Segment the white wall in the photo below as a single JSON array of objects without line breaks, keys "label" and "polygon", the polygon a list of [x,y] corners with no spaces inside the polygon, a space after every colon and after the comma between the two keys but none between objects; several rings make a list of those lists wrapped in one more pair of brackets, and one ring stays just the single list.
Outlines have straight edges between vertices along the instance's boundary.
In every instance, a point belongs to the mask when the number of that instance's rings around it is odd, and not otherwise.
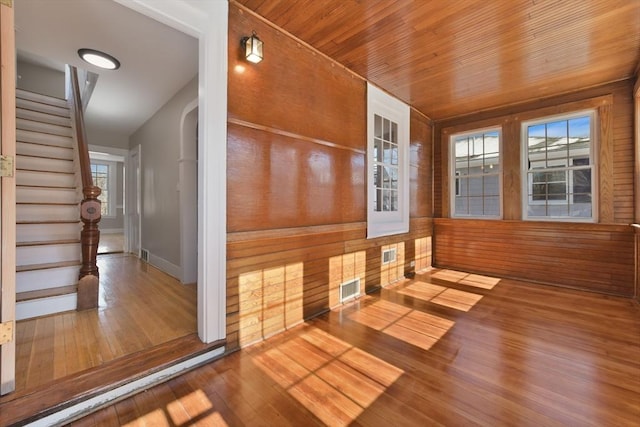
[{"label": "white wall", "polygon": [[65,99],[65,76],[64,72],[22,61],[17,61],[17,88],[22,89],[41,94],[55,97]]},{"label": "white wall", "polygon": [[172,274],[162,264],[168,265],[169,269],[173,266],[180,267],[180,233],[178,191],[179,177],[178,160],[180,156],[180,124],[184,108],[192,101],[198,97],[198,80],[197,75],[151,118],[132,135],[129,141],[130,147],[141,145],[142,160],[141,181],[142,204],[141,209],[142,234],[141,247],[149,251],[151,263],[155,259],[160,262],[157,266]]}]

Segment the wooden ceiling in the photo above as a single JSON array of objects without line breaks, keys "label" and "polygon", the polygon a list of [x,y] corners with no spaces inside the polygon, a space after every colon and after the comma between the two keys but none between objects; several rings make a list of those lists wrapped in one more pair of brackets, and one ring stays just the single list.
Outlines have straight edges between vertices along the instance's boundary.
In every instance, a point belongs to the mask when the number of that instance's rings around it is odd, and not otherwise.
[{"label": "wooden ceiling", "polygon": [[[249,9],[411,105],[434,120],[439,120],[569,92],[604,83],[629,78],[636,73],[640,56],[640,0],[414,0],[236,0]],[[269,50],[278,46],[265,46],[265,61]]]}]

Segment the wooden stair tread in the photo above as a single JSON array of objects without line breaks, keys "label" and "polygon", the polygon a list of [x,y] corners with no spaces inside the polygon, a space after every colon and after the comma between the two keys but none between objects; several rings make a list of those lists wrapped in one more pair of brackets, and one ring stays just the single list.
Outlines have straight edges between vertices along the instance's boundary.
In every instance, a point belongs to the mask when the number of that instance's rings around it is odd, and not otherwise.
[{"label": "wooden stair tread", "polygon": [[48,144],[40,142],[25,141],[23,140],[17,139],[15,143],[30,144],[42,146],[58,148],[71,150],[75,149],[72,147],[62,146],[58,145]]},{"label": "wooden stair tread", "polygon": [[24,292],[16,293],[16,302],[21,302],[45,298],[60,296],[76,293],[78,289],[78,285],[68,285],[70,286],[65,286],[33,291]]},{"label": "wooden stair tread", "polygon": [[15,246],[19,247],[37,246],[52,245],[80,243],[82,242],[78,239],[62,239],[60,240],[36,241],[17,242]]},{"label": "wooden stair tread", "polygon": [[78,203],[56,202],[16,202],[16,205],[36,205],[57,206],[76,206],[80,204]]},{"label": "wooden stair tread", "polygon": [[43,173],[63,174],[70,175],[75,175],[75,173],[73,172],[52,171],[47,171],[32,169],[30,169],[16,168],[16,171],[32,172]]},{"label": "wooden stair tread", "polygon": [[[64,125],[56,123],[52,123],[40,120],[38,120],[31,118],[18,117],[17,119],[18,119],[22,121],[40,123],[47,125],[54,126],[58,126],[62,128],[67,128],[69,129],[73,128],[69,125]],[[43,133],[47,133],[48,132],[36,131],[37,132]],[[21,129],[21,126],[17,126],[18,129]],[[27,130],[31,130],[29,129],[24,129]],[[43,114],[47,114],[49,113],[45,113]]]},{"label": "wooden stair tread", "polygon": [[16,187],[34,188],[41,189],[46,189],[57,190],[62,189],[75,190],[75,187],[63,186],[52,186],[38,185],[20,184],[16,184]]},{"label": "wooden stair tread", "polygon": [[[40,98],[50,99],[54,102],[62,102],[66,104],[66,99],[57,97],[55,96],[49,95],[34,91],[20,88],[16,88],[16,98],[28,100],[33,100],[25,96],[30,94],[38,96]],[[36,102],[41,102],[39,101],[33,101]],[[46,104],[49,105],[51,104]]]},{"label": "wooden stair tread", "polygon": [[202,343],[194,333],[151,348],[107,362],[99,366],[59,379],[39,388],[16,393],[9,394],[0,398],[0,409],[3,413],[2,422],[8,425],[16,424],[23,425],[33,422],[51,413],[100,394],[167,368],[194,357],[224,346],[226,342],[222,340],[207,344]]},{"label": "wooden stair tread", "polygon": [[16,266],[16,272],[30,271],[48,269],[64,267],[72,267],[81,265],[81,260],[76,260],[74,261],[68,261],[51,263],[35,264],[26,265],[20,266]]},{"label": "wooden stair tread", "polygon": [[62,158],[47,156],[41,156],[29,154],[16,154],[16,156],[22,157],[37,158],[42,159],[61,160],[66,161],[73,162],[73,159]]},{"label": "wooden stair tread", "polygon": [[19,221],[21,220],[16,221],[16,225],[22,225],[43,224],[70,224],[81,223],[80,219],[76,220],[46,220],[24,221]]}]

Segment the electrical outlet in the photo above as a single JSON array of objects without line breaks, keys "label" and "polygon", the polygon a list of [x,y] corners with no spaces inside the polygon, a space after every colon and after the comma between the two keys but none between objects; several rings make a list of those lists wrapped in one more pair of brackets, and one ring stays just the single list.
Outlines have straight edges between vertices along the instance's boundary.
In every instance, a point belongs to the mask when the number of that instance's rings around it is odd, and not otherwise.
[{"label": "electrical outlet", "polygon": [[410,262],[410,267],[415,267],[415,260],[414,260]]}]

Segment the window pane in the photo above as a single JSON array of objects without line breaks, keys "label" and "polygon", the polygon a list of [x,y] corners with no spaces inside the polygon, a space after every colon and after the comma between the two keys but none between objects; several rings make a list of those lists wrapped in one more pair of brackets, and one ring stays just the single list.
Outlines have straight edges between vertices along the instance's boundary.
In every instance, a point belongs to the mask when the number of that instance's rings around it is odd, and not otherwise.
[{"label": "window pane", "polygon": [[456,197],[455,200],[455,210],[456,214],[461,215],[467,215],[469,214],[468,205],[468,200],[470,200],[466,197]]},{"label": "window pane", "polygon": [[465,197],[469,195],[469,190],[468,192],[469,186],[469,179],[467,178],[460,178],[458,179],[459,185],[458,192],[460,196],[464,196]]},{"label": "window pane", "polygon": [[500,188],[499,187],[499,175],[491,175],[489,176],[483,176],[483,182],[484,186],[483,188],[485,196],[498,196]]},{"label": "window pane", "polygon": [[384,152],[383,159],[382,161],[386,164],[391,164],[391,151],[392,147],[390,143],[389,142],[385,142],[384,145]]},{"label": "window pane", "polygon": [[527,133],[526,139],[527,149],[526,158],[528,169],[535,172],[527,174],[528,198],[527,215],[534,217],[571,217],[590,218],[592,214],[592,162],[590,158],[591,152],[591,115],[533,124],[526,127]]},{"label": "window pane", "polygon": [[375,116],[374,114],[374,138],[382,138],[382,117],[376,114]]},{"label": "window pane", "polygon": [[569,131],[570,153],[570,157],[573,158],[577,156],[589,156],[590,142],[590,116],[568,120]]},{"label": "window pane", "polygon": [[482,196],[483,194],[483,179],[482,177],[479,177],[475,178],[471,178],[468,180],[469,184],[469,195],[472,196]]},{"label": "window pane", "polygon": [[574,204],[570,205],[570,216],[576,218],[588,218],[592,217],[592,208],[590,203],[580,203],[578,204]]},{"label": "window pane", "polygon": [[391,193],[391,203],[390,210],[393,211],[397,211],[398,209],[398,192],[394,190],[391,190],[390,195]]},{"label": "window pane", "polygon": [[382,139],[376,138],[374,140],[374,162],[378,162],[382,161],[383,145]]},{"label": "window pane", "polygon": [[500,169],[500,133],[494,130],[467,135],[453,136],[451,140],[451,149],[454,165],[451,177],[451,186],[453,201],[452,200],[453,216],[500,216],[500,204],[492,200],[492,209],[485,208],[487,197],[499,197],[501,192],[499,175]]},{"label": "window pane", "polygon": [[484,214],[487,215],[498,216],[500,213],[500,198],[496,196],[489,197],[484,197]]},{"label": "window pane", "polygon": [[395,168],[390,168],[389,172],[390,176],[391,184],[390,188],[396,190],[398,189],[398,170]]},{"label": "window pane", "polygon": [[550,204],[547,206],[548,212],[548,216],[558,217],[567,216],[568,216],[569,212],[568,210],[569,206],[569,205],[565,203],[563,204]]},{"label": "window pane", "polygon": [[469,214],[473,216],[482,216],[484,213],[484,199],[481,197],[469,197]]}]

